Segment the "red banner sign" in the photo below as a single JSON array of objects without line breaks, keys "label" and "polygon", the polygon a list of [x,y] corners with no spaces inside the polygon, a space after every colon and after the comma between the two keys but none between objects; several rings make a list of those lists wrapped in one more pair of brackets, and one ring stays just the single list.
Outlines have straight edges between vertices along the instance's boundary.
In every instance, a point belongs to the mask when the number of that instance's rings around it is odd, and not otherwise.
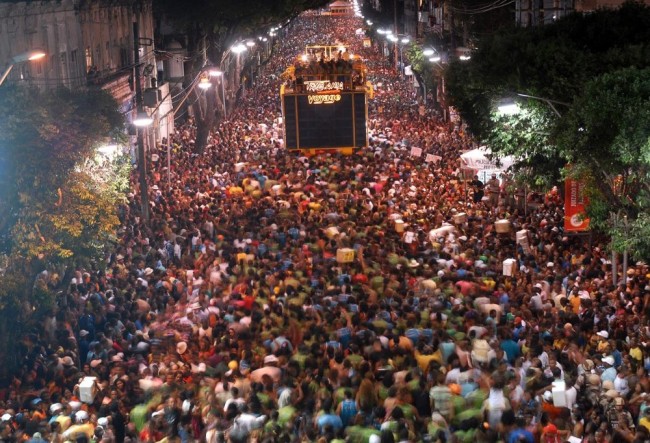
[{"label": "red banner sign", "polygon": [[565,232],[579,232],[589,230],[589,218],[587,218],[585,208],[588,203],[585,191],[585,183],[579,180],[567,179],[565,183],[565,204],[564,227]]}]

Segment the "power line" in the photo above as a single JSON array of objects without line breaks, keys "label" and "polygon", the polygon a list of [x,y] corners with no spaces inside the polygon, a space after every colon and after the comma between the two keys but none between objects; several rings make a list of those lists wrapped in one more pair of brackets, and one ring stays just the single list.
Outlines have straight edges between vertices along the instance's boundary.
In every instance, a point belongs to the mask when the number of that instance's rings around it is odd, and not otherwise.
[{"label": "power line", "polygon": [[[48,78],[30,77],[29,81],[35,84],[44,85],[56,85],[66,81],[75,80],[81,80],[88,79],[88,73],[80,75],[72,76],[68,76],[64,78],[60,78],[52,79]],[[133,62],[131,64],[116,68],[115,68],[98,78],[100,79],[104,77],[108,77],[125,71],[132,70],[136,66]],[[151,50],[143,54],[143,58],[147,56],[156,51],[155,50]],[[141,66],[145,65],[145,62],[141,62],[140,65]]]},{"label": "power line", "polygon": [[500,0],[490,4],[482,7],[471,9],[465,9],[454,7],[450,7],[450,9],[457,13],[470,15],[481,14],[489,12],[509,5],[515,2],[515,0]]}]

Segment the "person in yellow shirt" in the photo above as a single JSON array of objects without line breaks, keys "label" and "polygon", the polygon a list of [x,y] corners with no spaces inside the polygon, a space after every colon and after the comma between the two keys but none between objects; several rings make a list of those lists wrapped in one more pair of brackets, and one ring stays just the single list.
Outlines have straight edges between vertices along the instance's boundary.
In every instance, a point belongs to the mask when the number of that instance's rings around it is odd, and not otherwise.
[{"label": "person in yellow shirt", "polygon": [[569,302],[572,308],[574,314],[579,314],[581,305],[581,298],[576,294],[570,295]]},{"label": "person in yellow shirt", "polygon": [[608,338],[609,340],[609,335],[608,331],[604,330],[602,330],[596,333],[597,339],[598,340],[596,348],[598,353],[605,353],[609,349],[609,345]]},{"label": "person in yellow shirt", "polygon": [[643,410],[642,416],[639,420],[639,426],[643,426],[644,427],[650,432],[650,407],[645,407],[647,408]]},{"label": "person in yellow shirt", "polygon": [[636,338],[631,338],[630,343],[630,347],[629,354],[632,359],[639,364],[643,361],[643,352],[639,346],[637,341]]},{"label": "person in yellow shirt", "polygon": [[442,365],[442,356],[440,350],[438,349],[434,352],[431,346],[422,345],[417,347],[419,348],[415,351],[414,356],[420,369],[425,373],[428,369],[431,362],[434,361],[441,365]]},{"label": "person in yellow shirt", "polygon": [[94,433],[94,425],[89,422],[89,417],[88,413],[84,410],[80,410],[75,413],[75,424],[69,427],[63,434],[64,439],[69,440],[76,440],[76,436],[81,434],[85,434],[89,440],[93,437]]}]

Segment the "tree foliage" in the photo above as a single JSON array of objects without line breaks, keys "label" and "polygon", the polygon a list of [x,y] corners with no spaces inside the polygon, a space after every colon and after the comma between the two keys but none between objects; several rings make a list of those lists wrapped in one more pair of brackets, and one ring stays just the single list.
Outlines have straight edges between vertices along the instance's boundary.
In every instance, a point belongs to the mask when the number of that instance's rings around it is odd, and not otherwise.
[{"label": "tree foliage", "polygon": [[[558,145],[563,147],[567,161],[580,166],[579,174],[590,181],[590,212],[597,222],[605,222],[612,211],[628,216],[631,224],[628,229],[638,234],[647,233],[648,221],[647,213],[650,209],[650,69],[627,68],[602,75],[587,83],[582,94],[576,98],[570,110],[559,123],[556,138]],[[624,240],[634,243],[637,253],[650,250],[650,237],[644,235],[639,238],[631,238]],[[623,238],[628,236],[619,228],[616,233]]]},{"label": "tree foliage", "polygon": [[[649,129],[650,8],[639,3],[626,3],[618,10],[603,10],[587,15],[574,14],[553,24],[539,28],[519,29],[493,36],[485,40],[468,63],[455,62],[450,65],[447,75],[450,102],[457,108],[472,133],[498,155],[513,155],[521,160],[520,167],[543,184],[557,183],[567,173],[589,182],[592,195],[589,210],[592,222],[597,227],[611,229],[610,213],[626,214],[631,221],[626,234],[647,232],[648,221],[644,214],[648,210],[650,151],[648,147]],[[500,99],[515,96],[515,92],[543,98],[543,100],[518,98],[521,112],[514,116],[498,115],[495,111]],[[635,242],[637,253],[650,250],[648,241],[643,238],[627,238],[626,242]],[[565,172],[562,167],[570,163],[572,167]],[[555,115],[553,105],[561,117]]]},{"label": "tree foliage", "polygon": [[15,363],[17,337],[37,319],[39,313],[53,304],[53,289],[40,276],[51,270],[65,271],[77,265],[95,261],[117,229],[116,202],[118,192],[112,182],[99,180],[88,167],[95,154],[95,149],[105,136],[123,126],[123,119],[113,98],[103,91],[95,90],[72,92],[68,90],[42,91],[20,87],[2,87],[0,93],[0,174],[0,229],[3,241],[0,245],[1,266],[0,309],[0,359],[5,370],[11,370]]},{"label": "tree foliage", "polygon": [[3,252],[31,258],[42,254],[54,260],[68,258],[88,257],[87,241],[100,241],[116,224],[112,206],[116,194],[98,186],[91,177],[79,170],[85,159],[93,157],[98,143],[113,130],[124,123],[113,97],[99,89],[76,93],[63,88],[49,93],[25,88],[3,88],[0,92],[0,100],[4,104],[0,109],[0,174],[0,201],[7,210],[0,214],[0,225],[5,239]]},{"label": "tree foliage", "polygon": [[[650,8],[637,3],[626,3],[617,11],[603,10],[587,15],[574,14],[553,24],[537,28],[518,28],[489,36],[483,40],[469,62],[456,61],[450,64],[447,74],[447,88],[451,104],[457,108],[473,134],[483,140],[497,125],[490,120],[495,100],[514,92],[549,98],[570,103],[582,90],[585,83],[601,74],[629,66],[643,67],[650,65]],[[539,109],[546,105],[537,103],[527,102],[522,104]],[[498,151],[499,146],[492,147]]]}]

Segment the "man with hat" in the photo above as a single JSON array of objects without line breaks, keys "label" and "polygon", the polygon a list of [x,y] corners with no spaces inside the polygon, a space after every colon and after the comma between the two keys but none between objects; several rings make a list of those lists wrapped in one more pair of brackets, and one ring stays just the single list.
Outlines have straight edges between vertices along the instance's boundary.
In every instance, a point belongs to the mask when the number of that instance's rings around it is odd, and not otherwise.
[{"label": "man with hat", "polygon": [[264,359],[264,366],[255,370],[251,372],[250,377],[252,382],[261,382],[264,375],[270,376],[275,382],[279,382],[281,377],[282,371],[278,366],[279,362],[278,358],[273,354],[268,354]]},{"label": "man with hat", "polygon": [[74,415],[75,424],[71,425],[63,434],[64,439],[76,439],[78,435],[85,434],[89,441],[94,434],[94,425],[89,422],[89,415],[87,411],[83,410],[78,410]]},{"label": "man with hat", "polygon": [[608,341],[609,337],[609,332],[606,330],[602,330],[596,333],[597,338],[597,342],[596,351],[600,353],[605,353],[608,349],[609,345]]},{"label": "man with hat", "polygon": [[614,382],[617,376],[617,372],[614,366],[615,361],[613,357],[608,355],[608,356],[602,358],[602,362],[605,368],[601,374],[601,380],[603,383],[606,381]]},{"label": "man with hat", "polygon": [[492,209],[496,209],[498,205],[499,201],[500,187],[500,182],[498,178],[496,173],[493,173],[490,180],[486,184],[487,189],[489,198],[489,204]]},{"label": "man with hat", "polygon": [[623,397],[617,396],[609,407],[607,411],[607,416],[610,423],[613,429],[616,429],[618,426],[623,425],[628,429],[634,431],[635,427],[634,421],[632,416],[630,412],[625,408],[625,401]]}]

